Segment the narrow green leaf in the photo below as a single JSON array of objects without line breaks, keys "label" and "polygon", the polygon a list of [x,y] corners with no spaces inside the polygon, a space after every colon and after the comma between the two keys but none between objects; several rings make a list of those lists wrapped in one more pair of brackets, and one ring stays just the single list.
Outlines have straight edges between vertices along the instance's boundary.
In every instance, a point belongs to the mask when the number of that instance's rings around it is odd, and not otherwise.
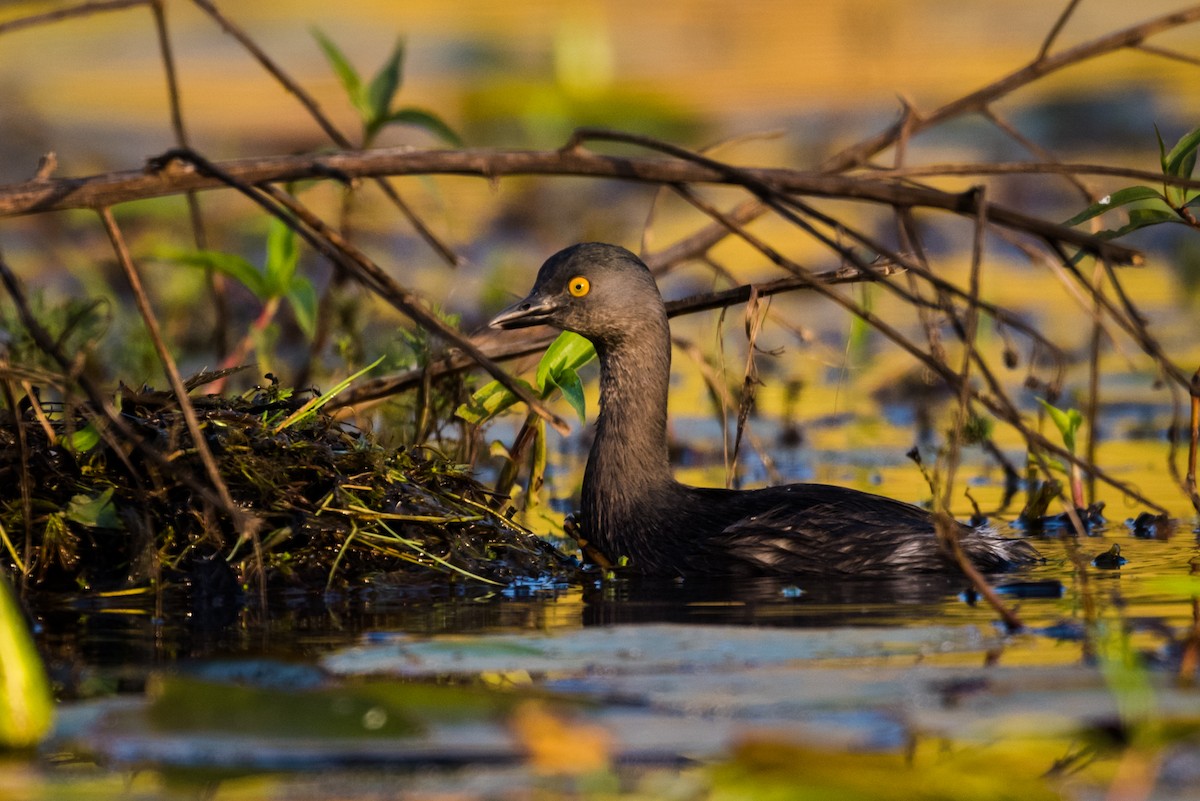
[{"label": "narrow green leaf", "polygon": [[405,53],[405,45],[402,37],[396,43],[388,59],[372,79],[366,91],[367,100],[372,112],[370,121],[382,120],[389,115],[393,99],[402,82],[402,66]]},{"label": "narrow green leaf", "polygon": [[453,146],[462,146],[463,142],[456,132],[433,113],[412,107],[406,107],[390,113],[375,126],[376,131],[384,126],[398,124],[415,126],[423,129]]},{"label": "narrow green leaf", "polygon": [[1181,162],[1179,170],[1179,176],[1185,178],[1191,178],[1194,170],[1197,159],[1197,149],[1194,148],[1184,156]]},{"label": "narrow green leaf", "polygon": [[1134,209],[1129,212],[1129,223],[1113,231],[1112,238],[1117,238],[1133,231],[1143,228],[1164,223],[1182,223],[1176,211],[1164,209]]},{"label": "narrow green leaf", "polygon": [[37,745],[50,729],[54,708],[48,679],[38,651],[29,632],[25,616],[4,575],[0,573],[0,750],[8,748],[28,748]]},{"label": "narrow green leaf", "polygon": [[547,377],[551,384],[557,387],[579,417],[581,424],[586,422],[586,411],[583,384],[576,370],[567,370]]},{"label": "narrow green leaf", "polygon": [[361,118],[366,122],[371,119],[371,109],[366,97],[362,82],[357,72],[334,42],[324,35],[319,29],[313,28],[312,32],[352,104],[359,112]]},{"label": "narrow green leaf", "polygon": [[539,362],[536,374],[536,385],[544,391],[548,377],[555,377],[568,372],[573,372],[595,358],[595,349],[588,340],[576,333],[564,331],[552,342]]},{"label": "narrow green leaf", "polygon": [[296,423],[311,417],[318,410],[346,389],[350,384],[376,367],[386,358],[381,356],[374,362],[342,380],[329,390],[319,396],[308,401],[273,428],[273,433],[277,433]]},{"label": "narrow green leaf", "polygon": [[1200,193],[1196,193],[1196,194],[1187,199],[1186,200],[1182,207],[1185,208],[1189,208],[1200,207]]},{"label": "narrow green leaf", "polygon": [[1156,199],[1165,202],[1166,200],[1162,193],[1150,187],[1142,186],[1132,186],[1121,189],[1102,199],[1062,224],[1070,227],[1095,217],[1107,211],[1135,202]]},{"label": "narrow green leaf", "polygon": [[296,233],[287,224],[276,218],[272,217],[269,223],[264,270],[265,281],[270,297],[278,297],[284,295],[291,285],[299,257]]},{"label": "narrow green leaf", "polygon": [[1196,152],[1200,144],[1200,126],[1185,134],[1163,158],[1163,170],[1165,174],[1173,176],[1186,178],[1190,177],[1196,161]]},{"label": "narrow green leaf", "polygon": [[1157,124],[1155,124],[1154,127],[1156,137],[1160,152],[1160,161],[1162,172],[1165,174],[1169,174],[1167,167],[1168,163],[1166,147]]},{"label": "narrow green leaf", "polygon": [[297,324],[306,336],[311,340],[315,333],[316,319],[318,302],[315,290],[311,282],[303,277],[293,277],[286,293],[287,298]]},{"label": "narrow green leaf", "polygon": [[155,256],[157,260],[176,264],[212,270],[227,276],[241,284],[261,300],[265,300],[270,296],[264,275],[258,268],[240,256],[217,251],[203,250],[160,249]]}]

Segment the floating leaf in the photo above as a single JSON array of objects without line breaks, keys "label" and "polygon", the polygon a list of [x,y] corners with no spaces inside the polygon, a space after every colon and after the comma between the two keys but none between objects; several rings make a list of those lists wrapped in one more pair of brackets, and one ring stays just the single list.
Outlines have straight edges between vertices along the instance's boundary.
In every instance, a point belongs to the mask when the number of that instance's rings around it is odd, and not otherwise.
[{"label": "floating leaf", "polygon": [[386,702],[372,686],[319,688],[306,690],[269,688],[205,682],[179,677],[161,677],[150,684],[149,693],[153,699],[148,714],[152,726],[160,732],[235,732],[243,736],[350,738],[371,737],[409,737],[420,733],[422,725],[400,706]]},{"label": "floating leaf", "polygon": [[1123,206],[1133,202],[1155,199],[1165,202],[1165,197],[1155,189],[1145,186],[1132,186],[1117,191],[1103,198],[1083,211],[1063,223],[1063,225],[1070,227],[1100,215],[1109,210]]},{"label": "floating leaf", "polygon": [[83,526],[98,528],[118,529],[123,528],[112,501],[113,489],[111,487],[96,495],[90,496],[81,494],[73,497],[65,510],[66,519]]},{"label": "floating leaf", "polygon": [[12,592],[5,577],[0,574],[0,748],[26,748],[36,745],[50,729],[53,713],[53,702],[45,669],[27,626],[24,613]]}]

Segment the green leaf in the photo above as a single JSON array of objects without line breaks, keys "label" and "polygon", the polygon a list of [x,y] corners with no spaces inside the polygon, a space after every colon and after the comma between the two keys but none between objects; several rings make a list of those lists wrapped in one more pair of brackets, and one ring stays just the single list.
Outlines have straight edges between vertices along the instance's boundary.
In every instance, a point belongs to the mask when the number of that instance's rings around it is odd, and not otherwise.
[{"label": "green leaf", "polygon": [[1167,154],[1165,143],[1158,128],[1157,123],[1154,126],[1156,137],[1160,152],[1160,161],[1162,172],[1165,174],[1169,174],[1167,167],[1168,163]]},{"label": "green leaf", "polygon": [[325,55],[334,72],[351,102],[365,122],[371,120],[371,109],[366,97],[361,80],[357,72],[334,42],[324,35],[319,29],[313,28],[312,33]]},{"label": "green leaf", "polygon": [[319,396],[308,401],[289,415],[285,419],[274,426],[272,433],[278,433],[288,427],[313,416],[322,407],[346,389],[350,384],[376,367],[386,358],[381,356],[372,363],[340,381],[333,387]]},{"label": "green leaf", "polygon": [[575,370],[568,370],[554,376],[547,376],[548,381],[560,390],[565,398],[579,417],[581,423],[586,423],[586,413],[584,393],[582,381]]},{"label": "green leaf", "polygon": [[118,517],[112,500],[113,488],[110,487],[97,495],[91,496],[80,494],[72,497],[65,511],[66,519],[81,525],[93,528],[122,529],[123,525]]},{"label": "green leaf", "polygon": [[1197,148],[1200,147],[1200,126],[1182,136],[1172,149],[1162,157],[1164,174],[1185,178],[1190,177],[1195,165]]},{"label": "green leaf", "polygon": [[1194,148],[1184,156],[1180,164],[1179,171],[1179,176],[1185,178],[1190,178],[1194,170],[1197,159],[1197,149]]},{"label": "green leaf", "polygon": [[28,629],[25,616],[4,575],[0,574],[0,751],[9,748],[28,748],[37,744],[50,729],[54,707],[47,675],[39,654]]},{"label": "green leaf", "polygon": [[390,113],[386,117],[373,121],[373,125],[369,126],[368,137],[372,137],[380,129],[386,126],[396,124],[418,126],[453,146],[462,146],[462,141],[458,134],[437,116],[431,112],[411,107],[407,107]]},{"label": "green leaf", "polygon": [[372,112],[371,117],[372,122],[386,118],[389,114],[392,101],[401,84],[402,78],[401,69],[405,52],[404,40],[400,38],[396,43],[387,61],[374,76],[366,91],[367,100]]},{"label": "green leaf", "polygon": [[295,231],[280,219],[272,217],[268,229],[265,266],[264,270],[265,282],[271,297],[278,297],[286,294],[291,285],[299,257],[299,253]]},{"label": "green leaf", "polygon": [[1109,210],[1135,202],[1155,199],[1165,202],[1166,198],[1158,191],[1150,187],[1142,186],[1132,186],[1117,191],[1099,201],[1063,223],[1064,226],[1070,227],[1095,217]]},{"label": "green leaf", "polygon": [[154,258],[166,262],[212,270],[228,276],[244,286],[261,300],[266,300],[271,296],[265,276],[260,270],[241,256],[209,250],[187,250],[165,249],[158,252]]},{"label": "green leaf", "polygon": [[318,302],[315,290],[311,282],[303,277],[293,277],[291,283],[286,292],[286,296],[297,324],[306,336],[311,340],[315,334],[316,319]]},{"label": "green leaf", "polygon": [[1069,452],[1074,453],[1076,442],[1075,438],[1078,430],[1082,424],[1083,420],[1082,414],[1076,409],[1063,410],[1038,397],[1039,402],[1043,407],[1058,430]]},{"label": "green leaf", "polygon": [[1112,232],[1111,238],[1116,238],[1139,229],[1164,223],[1179,223],[1183,222],[1174,210],[1162,209],[1134,209],[1129,212],[1129,222],[1125,225]]},{"label": "green leaf", "polygon": [[[457,416],[471,423],[480,424],[489,420],[512,406],[520,399],[506,387],[498,381],[492,381],[476,391],[468,402],[460,405],[455,412]],[[518,383],[528,388],[531,393],[535,392],[534,388],[524,381],[517,378]]]},{"label": "green leaf", "polygon": [[547,377],[558,377],[569,371],[573,372],[595,358],[595,349],[588,340],[576,333],[564,331],[552,342],[539,362],[536,374],[536,382],[545,394]]},{"label": "green leaf", "polygon": [[95,447],[102,439],[99,431],[94,423],[89,423],[85,427],[76,430],[68,436],[62,438],[61,442],[67,449],[76,454],[86,453]]}]

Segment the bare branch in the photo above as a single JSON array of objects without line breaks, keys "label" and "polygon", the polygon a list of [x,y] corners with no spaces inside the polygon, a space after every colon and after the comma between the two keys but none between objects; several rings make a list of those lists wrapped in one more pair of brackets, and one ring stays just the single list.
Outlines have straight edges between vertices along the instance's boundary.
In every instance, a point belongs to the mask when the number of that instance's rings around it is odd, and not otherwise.
[{"label": "bare branch", "polygon": [[54,23],[67,19],[150,4],[154,0],[91,0],[74,6],[70,6],[39,14],[18,18],[0,24],[0,34],[12,32],[42,25]]},{"label": "bare branch", "polygon": [[[954,193],[855,176],[831,175],[793,170],[734,168],[706,159],[704,164],[677,158],[638,158],[601,155],[578,148],[556,151],[489,150],[413,150],[405,147],[316,155],[284,156],[226,161],[216,165],[223,174],[247,184],[335,178],[346,179],[386,175],[439,174],[474,175],[491,179],[509,175],[543,175],[604,177],[649,183],[714,183],[744,185],[749,181],[777,192],[858,200],[895,206],[939,209],[970,217],[977,213],[974,193]],[[153,161],[150,170],[117,172],[83,178],[30,182],[0,187],[0,217],[72,208],[96,208],[121,202],[224,186],[216,177],[181,163],[171,164],[170,153]],[[1117,264],[1138,264],[1142,258],[1135,250],[992,203],[987,210],[989,222],[1105,256]]]},{"label": "bare branch", "polygon": [[1059,16],[1045,38],[1034,62],[1043,60],[1079,4],[1080,0],[1069,0],[1068,5]]}]

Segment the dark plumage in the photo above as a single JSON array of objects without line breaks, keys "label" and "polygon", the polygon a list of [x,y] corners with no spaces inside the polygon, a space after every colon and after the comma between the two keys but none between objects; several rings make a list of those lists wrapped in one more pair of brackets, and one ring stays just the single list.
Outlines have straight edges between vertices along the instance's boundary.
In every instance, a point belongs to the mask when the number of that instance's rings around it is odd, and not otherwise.
[{"label": "dark plumage", "polygon": [[[589,542],[611,559],[627,555],[634,570],[646,574],[751,573],[881,577],[903,572],[950,572],[957,569],[938,548],[930,514],[914,506],[851,489],[817,484],[795,484],[748,491],[696,488],[675,482],[668,460],[666,413],[671,351],[668,323],[662,299],[649,269],[635,254],[616,246],[589,242],[569,247],[546,260],[529,295],[493,319],[493,327],[518,328],[542,324],[579,333],[594,343],[600,362],[601,408],[583,483],[581,524]],[[962,544],[980,570],[996,571],[1033,561],[1037,553],[1026,543],[963,528]]]}]

